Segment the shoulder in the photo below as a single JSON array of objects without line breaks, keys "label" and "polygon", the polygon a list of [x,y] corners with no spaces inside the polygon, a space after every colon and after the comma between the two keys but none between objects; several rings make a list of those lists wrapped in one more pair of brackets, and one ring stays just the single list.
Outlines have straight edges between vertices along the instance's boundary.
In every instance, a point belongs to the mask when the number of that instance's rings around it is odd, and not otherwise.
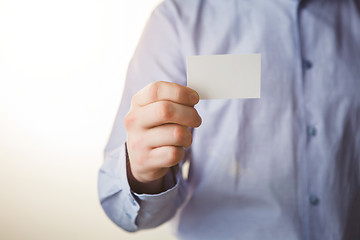
[{"label": "shoulder", "polygon": [[190,13],[195,11],[201,7],[202,3],[203,2],[207,2],[203,0],[164,0],[164,1],[160,3],[156,9],[155,8],[154,13],[159,12],[163,14],[168,14],[172,16],[182,17],[183,16]]},{"label": "shoulder", "polygon": [[206,0],[164,0],[159,6],[160,8],[165,9],[175,8],[183,11],[190,10],[199,6],[200,5],[205,4],[210,1]]},{"label": "shoulder", "polygon": [[195,18],[200,14],[205,11],[210,11],[214,12],[228,8],[232,8],[236,5],[239,0],[164,0],[157,7],[154,12],[159,12],[157,13],[168,15],[169,17],[173,17],[178,18],[183,20]]},{"label": "shoulder", "polygon": [[178,16],[183,16],[190,13],[196,13],[200,9],[206,8],[210,7],[223,6],[225,2],[228,2],[229,0],[226,1],[222,0],[221,1],[217,0],[165,0],[160,3],[156,9],[156,11],[168,12],[169,13],[176,13],[180,15]]}]

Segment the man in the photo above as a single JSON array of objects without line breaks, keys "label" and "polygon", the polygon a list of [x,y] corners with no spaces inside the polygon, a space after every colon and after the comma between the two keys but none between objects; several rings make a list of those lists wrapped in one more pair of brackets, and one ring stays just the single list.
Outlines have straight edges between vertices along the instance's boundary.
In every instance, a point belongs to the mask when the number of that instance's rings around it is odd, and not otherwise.
[{"label": "man", "polygon": [[[102,206],[109,217],[126,231],[133,231],[155,227],[172,218],[175,234],[182,239],[360,239],[360,60],[360,2],[356,0],[315,0],[311,1],[281,0],[226,0],[166,0],[155,10],[148,23],[129,68],[123,97],[110,140],[105,151],[105,160],[99,174],[99,193]],[[185,58],[190,55],[237,54],[243,53],[262,53],[262,76],[261,99],[211,100],[199,100],[197,94],[186,86]],[[189,179],[183,179],[181,167],[186,160],[190,162]]]}]

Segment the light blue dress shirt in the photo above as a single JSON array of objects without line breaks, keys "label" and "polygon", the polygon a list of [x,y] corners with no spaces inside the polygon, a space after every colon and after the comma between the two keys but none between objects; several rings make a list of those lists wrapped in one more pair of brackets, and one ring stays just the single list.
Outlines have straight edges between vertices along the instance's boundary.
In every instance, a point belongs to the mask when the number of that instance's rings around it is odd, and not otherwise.
[{"label": "light blue dress shirt", "polygon": [[[179,239],[287,239],[335,239],[360,240],[360,0],[319,0],[307,1],[285,0],[166,0],[155,9],[146,27],[130,65],[121,103],[110,139],[105,151],[105,160],[99,172],[99,194],[101,203],[108,216],[119,226],[128,231],[151,228],[171,219],[174,232]],[[175,167],[166,175],[168,190],[157,195],[137,194],[131,191],[126,174],[125,130],[123,124],[123,118],[129,109],[131,97],[140,89],[153,81],[170,81],[186,85],[186,55],[237,54],[242,53],[262,53],[261,99],[201,100],[196,107],[203,120],[202,125],[193,132],[193,143],[184,160],[190,162],[189,178],[184,180],[180,167]]]}]

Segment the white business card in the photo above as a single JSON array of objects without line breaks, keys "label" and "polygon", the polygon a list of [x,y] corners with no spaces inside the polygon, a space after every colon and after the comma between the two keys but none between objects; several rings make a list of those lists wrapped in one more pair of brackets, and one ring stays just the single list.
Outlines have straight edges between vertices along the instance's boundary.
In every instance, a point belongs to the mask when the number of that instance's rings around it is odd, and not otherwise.
[{"label": "white business card", "polygon": [[195,56],[187,56],[187,86],[195,90],[200,95],[200,99],[225,99],[248,98],[260,98],[261,74],[261,54],[230,54],[228,55],[217,55]]}]

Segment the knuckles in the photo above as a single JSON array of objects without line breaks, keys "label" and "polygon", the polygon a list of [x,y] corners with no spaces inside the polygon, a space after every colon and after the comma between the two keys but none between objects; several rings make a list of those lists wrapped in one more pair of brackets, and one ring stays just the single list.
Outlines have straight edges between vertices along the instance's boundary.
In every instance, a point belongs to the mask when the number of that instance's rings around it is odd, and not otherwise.
[{"label": "knuckles", "polygon": [[129,148],[129,150],[138,150],[142,148],[142,141],[139,139],[131,139],[131,140],[129,139],[127,143]]},{"label": "knuckles", "polygon": [[136,122],[136,118],[134,114],[132,112],[128,112],[124,118],[124,124],[126,129],[128,129],[132,127],[135,123]]},{"label": "knuckles", "polygon": [[175,102],[177,102],[181,103],[183,98],[189,94],[185,92],[182,88],[178,87],[174,87],[172,91],[172,94],[174,98]]},{"label": "knuckles", "polygon": [[159,97],[160,94],[159,94],[162,82],[155,82],[151,83],[148,87],[148,94],[151,100],[152,98],[152,101],[156,101],[160,98]]},{"label": "knuckles", "polygon": [[186,136],[186,134],[184,130],[184,127],[183,127],[179,125],[178,125],[174,127],[173,134],[176,142],[181,142]]},{"label": "knuckles", "polygon": [[140,169],[146,165],[149,153],[140,138],[135,140],[127,141],[129,154],[130,161],[135,167],[136,169]]},{"label": "knuckles", "polygon": [[156,103],[157,105],[155,109],[155,111],[160,122],[167,123],[171,122],[175,122],[182,125],[192,127],[198,127],[202,124],[202,120],[195,108],[192,108],[190,113],[186,113],[186,117],[182,115],[181,116],[181,112],[177,112],[176,113],[177,109],[174,105],[174,103],[167,101],[161,101]]},{"label": "knuckles", "polygon": [[[178,102],[180,103],[183,96],[188,94],[183,88],[176,84],[162,81],[159,81],[151,83],[148,86],[148,91],[147,95],[151,98],[151,102],[162,101],[160,100],[166,100],[162,98],[168,94],[165,93],[168,93],[170,93],[172,97],[172,101]],[[162,91],[167,91],[165,92]]]},{"label": "knuckles", "polygon": [[169,147],[167,150],[168,161],[171,166],[175,165],[183,158],[184,154],[184,150],[182,148],[178,147]]},{"label": "knuckles", "polygon": [[170,120],[174,115],[174,110],[170,102],[164,101],[162,102],[158,102],[156,110],[157,112],[157,114],[161,120],[166,121]]},{"label": "knuckles", "polygon": [[183,147],[188,148],[191,146],[192,142],[192,136],[188,128],[183,126],[178,125],[174,127],[173,134],[175,141],[176,142],[183,146]]}]

